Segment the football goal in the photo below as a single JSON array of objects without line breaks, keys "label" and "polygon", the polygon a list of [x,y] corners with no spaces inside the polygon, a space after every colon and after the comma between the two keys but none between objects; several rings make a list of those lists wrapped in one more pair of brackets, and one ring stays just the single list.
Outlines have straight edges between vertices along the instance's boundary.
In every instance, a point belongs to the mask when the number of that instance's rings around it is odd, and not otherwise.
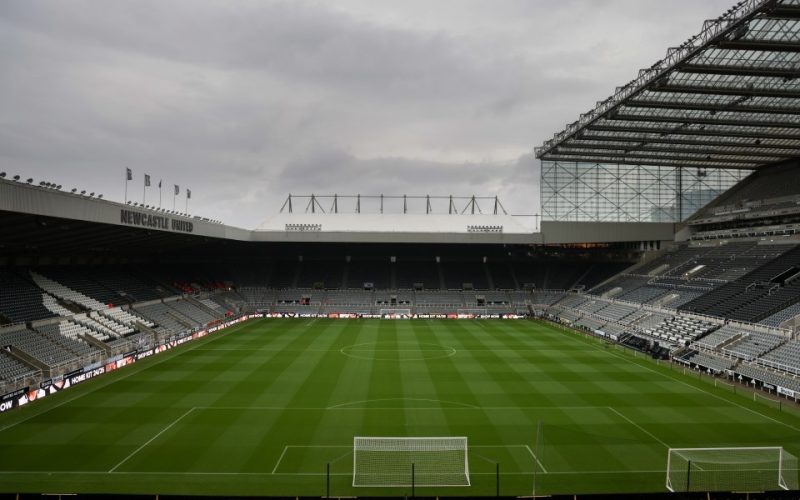
[{"label": "football goal", "polygon": [[379,315],[384,318],[394,319],[401,318],[410,318],[412,314],[411,308],[380,308],[379,311]]},{"label": "football goal", "polygon": [[353,487],[449,487],[470,485],[467,441],[467,437],[354,437],[353,460]]},{"label": "football goal", "polygon": [[798,489],[797,458],[780,447],[730,447],[728,448],[673,448],[668,451],[666,486],[671,492],[724,491],[744,491],[753,492]]}]

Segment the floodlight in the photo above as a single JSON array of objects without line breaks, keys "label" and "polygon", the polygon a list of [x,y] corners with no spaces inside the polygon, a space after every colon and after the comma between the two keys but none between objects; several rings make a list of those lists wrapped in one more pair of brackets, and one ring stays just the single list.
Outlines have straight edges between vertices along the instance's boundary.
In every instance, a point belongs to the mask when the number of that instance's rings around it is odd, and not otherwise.
[{"label": "floodlight", "polygon": [[80,193],[81,195],[85,195],[86,193],[85,189],[84,191],[83,189]]},{"label": "floodlight", "polygon": [[32,178],[28,178],[30,179],[27,179],[27,182],[28,184],[32,184],[33,183],[33,179]]},{"label": "floodlight", "polygon": [[19,181],[20,177],[19,175],[15,175],[13,178],[13,180],[18,181]]},{"label": "floodlight", "polygon": [[0,172],[0,178],[4,178],[6,177],[6,173],[4,172]]},{"label": "floodlight", "polygon": [[76,193],[77,189],[75,188],[74,187],[71,191],[73,194]]},{"label": "floodlight", "polygon": [[102,199],[103,198],[103,194],[99,194],[98,197],[98,199]]},{"label": "floodlight", "polygon": [[44,182],[46,181],[40,181],[39,186],[44,187],[46,183]]}]

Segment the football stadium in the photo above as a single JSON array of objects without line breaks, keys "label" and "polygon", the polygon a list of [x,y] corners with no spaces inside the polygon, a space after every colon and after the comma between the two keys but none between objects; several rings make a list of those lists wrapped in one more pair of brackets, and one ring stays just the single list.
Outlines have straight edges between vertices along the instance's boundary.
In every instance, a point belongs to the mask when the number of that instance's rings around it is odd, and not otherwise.
[{"label": "football stadium", "polygon": [[[796,0],[744,0],[702,25],[701,30],[601,99],[551,138],[533,143],[540,166],[541,213],[534,217],[508,214],[499,197],[344,193],[288,195],[281,209],[252,231],[209,218],[128,200],[118,201],[30,177],[4,165],[0,184],[0,496],[11,498],[70,495],[90,498],[309,497],[797,498],[800,440],[800,2]],[[124,169],[126,186],[139,173]]]}]

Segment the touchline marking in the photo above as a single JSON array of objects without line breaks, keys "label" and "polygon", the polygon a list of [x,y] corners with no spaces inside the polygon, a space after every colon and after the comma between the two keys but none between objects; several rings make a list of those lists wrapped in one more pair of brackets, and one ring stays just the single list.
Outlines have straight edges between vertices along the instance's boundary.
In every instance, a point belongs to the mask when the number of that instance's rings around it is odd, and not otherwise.
[{"label": "touchline marking", "polygon": [[[614,352],[602,348],[602,351],[620,359],[627,361],[643,369],[657,374],[663,377],[681,384],[725,402],[731,404],[749,412],[769,420],[787,427],[799,433],[800,429],[796,427],[742,405],[734,401],[729,400],[718,395],[710,392],[700,387],[695,386],[687,382],[658,371],[638,363],[632,362],[634,361]],[[600,347],[592,344],[590,346],[597,350],[601,350]],[[580,333],[575,332],[576,336],[581,335],[579,338],[585,338]]]},{"label": "touchline marking", "polygon": [[[112,472],[100,471],[0,471],[0,475],[111,475],[166,476],[285,476],[326,476],[326,472],[277,472],[273,474],[268,472],[212,472],[190,471],[116,471]],[[663,474],[667,470],[619,470],[615,471],[558,471],[548,472],[549,475],[617,475],[655,473]],[[528,476],[538,471],[506,471],[499,474],[506,476]],[[470,472],[470,475],[478,475],[495,476],[497,472]],[[332,472],[330,476],[352,476],[352,472]]]},{"label": "touchline marking", "polygon": [[[38,416],[43,415],[66,404],[93,393],[98,390],[107,387],[127,378],[135,374],[140,373],[155,366],[198,348],[202,345],[206,345],[219,339],[224,337],[228,334],[233,333],[250,322],[245,322],[222,331],[219,335],[216,335],[205,342],[201,343],[197,343],[195,347],[188,346],[188,348],[176,353],[172,356],[166,356],[140,369],[136,370],[134,365],[133,371],[101,385],[98,385],[92,389],[65,400],[38,413],[35,413],[4,427],[0,428],[0,432],[7,430]],[[101,378],[98,383],[102,382]]]},{"label": "touchline marking", "polygon": [[161,435],[165,432],[171,428],[181,420],[195,410],[194,406],[187,411],[183,414],[174,420],[168,425],[146,442],[140,446],[112,468],[107,472],[115,472],[117,468],[126,462],[140,451],[151,443]]},{"label": "touchline marking", "polygon": [[[404,406],[388,407],[353,407],[343,406],[319,407],[289,407],[267,406],[196,406],[195,409],[200,410],[243,411],[247,410],[258,411],[365,411],[374,410],[378,411],[399,410],[415,411],[413,410],[436,411],[476,411],[480,410],[497,411],[549,410],[554,411],[577,410],[606,410],[608,406],[560,406],[556,407],[550,406],[469,406],[465,403],[461,403],[465,406],[458,406],[408,407]],[[346,404],[358,404],[358,402]],[[459,403],[449,402],[455,405]],[[439,400],[429,400],[434,402]]]},{"label": "touchline marking", "polygon": [[289,446],[284,446],[284,448],[275,465],[271,473],[271,474],[275,474]]},{"label": "touchline marking", "polygon": [[640,430],[664,446],[668,449],[672,448],[671,447],[652,433],[620,412],[613,407],[609,406],[608,409],[639,429]]},{"label": "touchline marking", "polygon": [[547,474],[548,472],[538,458],[527,444],[525,447],[538,465],[542,470],[542,472]]}]

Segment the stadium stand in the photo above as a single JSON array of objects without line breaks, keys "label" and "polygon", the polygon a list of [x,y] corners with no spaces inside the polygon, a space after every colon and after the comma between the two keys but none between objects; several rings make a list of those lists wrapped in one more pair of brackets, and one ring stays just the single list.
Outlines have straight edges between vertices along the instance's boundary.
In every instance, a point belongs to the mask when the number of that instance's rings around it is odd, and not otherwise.
[{"label": "stadium stand", "polygon": [[391,277],[392,273],[389,261],[351,261],[347,267],[347,281],[346,286],[351,289],[362,288],[368,283],[371,284],[373,289],[387,289],[392,288]]},{"label": "stadium stand", "polygon": [[736,374],[741,375],[750,379],[777,386],[784,387],[796,392],[800,392],[800,380],[792,376],[776,372],[749,364],[739,364],[734,370]]},{"label": "stadium stand", "polygon": [[741,277],[718,288],[712,293],[706,294],[681,306],[681,310],[753,322],[763,319],[795,303],[800,300],[800,288],[792,283],[800,274],[800,248],[792,245],[791,249]]},{"label": "stadium stand", "polygon": [[[111,304],[118,304],[124,300],[120,295],[92,280],[88,279],[84,273],[62,267],[56,267],[52,268],[44,268],[39,270],[35,275],[45,277],[53,282],[56,282],[66,288],[72,290],[106,305]],[[99,309],[96,307],[85,305],[92,309]],[[62,288],[62,293],[66,293]]]},{"label": "stadium stand", "polygon": [[61,336],[56,324],[55,329],[44,327],[44,331],[37,331],[26,328],[20,328],[0,332],[0,341],[4,345],[11,346],[12,352],[20,351],[46,366],[51,370],[59,369],[63,372],[78,364],[79,358],[83,358],[87,364],[93,359],[99,359],[100,351],[80,341]]},{"label": "stadium stand", "polygon": [[680,357],[676,358],[676,360],[691,366],[695,366],[710,370],[715,373],[723,373],[727,370],[731,370],[737,362],[734,360],[720,357],[706,353],[697,351],[691,351]]},{"label": "stadium stand", "polygon": [[0,321],[5,318],[4,323],[22,323],[52,317],[57,315],[45,306],[45,299],[51,299],[38,288],[28,281],[23,279],[16,273],[10,270],[0,270]]},{"label": "stadium stand", "polygon": [[797,317],[800,313],[800,303],[797,303],[779,311],[774,314],[758,322],[765,325],[767,326],[779,327],[787,321]]},{"label": "stadium stand", "polygon": [[16,358],[10,353],[0,349],[0,387],[5,391],[9,391],[15,387],[23,385],[26,381],[32,379],[40,374],[40,370],[28,365],[22,361]]},{"label": "stadium stand", "polygon": [[796,340],[790,340],[768,353],[760,357],[759,363],[772,368],[783,370],[796,374],[800,374],[800,341]]},{"label": "stadium stand", "polygon": [[441,267],[444,280],[445,288],[452,290],[470,289],[481,290],[486,290],[489,288],[487,276],[487,271],[483,263],[447,262],[442,262],[440,266]]},{"label": "stadium stand", "polygon": [[397,288],[409,290],[413,289],[418,285],[422,285],[422,288],[435,290],[445,288],[439,270],[438,264],[434,261],[398,261],[395,267]]},{"label": "stadium stand", "polygon": [[296,261],[279,261],[274,264],[270,273],[268,287],[275,289],[284,289],[295,288],[299,269],[299,263]]},{"label": "stadium stand", "polygon": [[68,316],[74,313],[57,302],[57,299],[45,293],[46,294],[42,294],[42,303],[45,307],[54,314],[60,316]]},{"label": "stadium stand", "polygon": [[113,292],[124,301],[129,302],[140,302],[159,299],[172,294],[169,290],[154,281],[149,280],[141,274],[137,275],[132,274],[124,270],[106,266],[101,268],[91,267],[92,268],[81,269],[77,272],[85,273],[87,277],[100,285]]},{"label": "stadium stand", "polygon": [[344,262],[336,261],[303,261],[300,265],[300,270],[295,283],[295,287],[300,288],[320,288],[337,289],[342,286],[344,274]]},{"label": "stadium stand", "polygon": [[156,326],[154,323],[144,318],[133,313],[131,309],[125,310],[119,307],[103,310],[102,314],[106,315],[122,325],[127,325],[132,327],[137,323],[141,323],[148,327]]},{"label": "stadium stand", "polygon": [[487,265],[488,271],[492,279],[494,288],[504,290],[516,290],[520,287],[514,276],[513,270],[510,264],[506,262],[488,262]]},{"label": "stadium stand", "polygon": [[160,302],[138,304],[134,306],[137,312],[157,325],[165,328],[174,333],[183,332],[195,328],[197,323],[185,317],[176,310],[159,301]]},{"label": "stadium stand", "polygon": [[30,275],[33,281],[41,288],[48,293],[61,299],[78,305],[91,310],[100,310],[109,306],[103,303],[44,276],[34,271],[30,271]]},{"label": "stadium stand", "polygon": [[749,361],[753,360],[759,357],[783,343],[787,339],[766,333],[742,331],[739,338],[727,344],[721,351],[725,353]]}]

